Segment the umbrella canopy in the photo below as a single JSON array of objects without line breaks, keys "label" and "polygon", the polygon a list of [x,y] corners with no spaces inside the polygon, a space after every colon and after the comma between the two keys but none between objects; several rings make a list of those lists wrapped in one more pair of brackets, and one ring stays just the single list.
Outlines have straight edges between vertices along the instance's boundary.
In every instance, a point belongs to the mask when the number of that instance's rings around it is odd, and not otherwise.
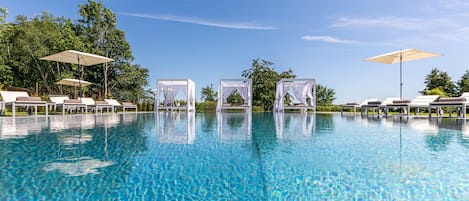
[{"label": "umbrella canopy", "polygon": [[[82,52],[73,50],[68,50],[41,58],[39,59],[43,60],[55,61],[59,62],[77,64],[79,65],[80,75],[80,79],[82,79],[83,79],[83,75],[82,70],[83,72],[83,66],[90,66],[94,65],[113,61],[113,59],[89,53]],[[82,97],[82,92],[81,87],[80,88],[80,97]],[[82,85],[81,84],[79,79],[78,87]]]},{"label": "umbrella canopy", "polygon": [[75,79],[72,79],[68,78],[67,79],[63,79],[56,83],[57,84],[63,85],[72,86],[76,87],[81,85],[81,87],[85,87],[92,84],[91,82]]},{"label": "umbrella canopy", "polygon": [[440,54],[433,53],[425,51],[414,49],[403,49],[405,50],[396,51],[380,55],[373,57],[367,59],[367,61],[376,62],[387,64],[393,64],[397,63],[410,61],[423,59],[433,57],[440,56]]},{"label": "umbrella canopy", "polygon": [[68,50],[41,58],[39,59],[43,60],[55,61],[59,62],[76,64],[86,66],[90,66],[94,65],[113,61],[113,59],[89,53],[82,52],[73,50]]},{"label": "umbrella canopy", "polygon": [[402,99],[402,62],[406,62],[410,61],[417,60],[434,57],[442,55],[434,53],[415,49],[404,49],[402,50],[396,51],[380,55],[366,59],[367,61],[387,64],[391,64],[400,63],[400,98]]}]

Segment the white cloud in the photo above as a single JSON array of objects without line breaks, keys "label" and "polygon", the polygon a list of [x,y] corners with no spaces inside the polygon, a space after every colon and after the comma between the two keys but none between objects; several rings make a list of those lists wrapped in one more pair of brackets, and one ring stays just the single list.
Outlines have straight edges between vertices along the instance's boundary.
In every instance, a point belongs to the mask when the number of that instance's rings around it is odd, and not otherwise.
[{"label": "white cloud", "polygon": [[179,16],[169,15],[147,14],[129,13],[123,12],[118,13],[118,14],[127,16],[138,17],[142,18],[160,20],[177,22],[186,23],[207,26],[223,28],[234,29],[258,30],[275,30],[275,27],[259,25],[247,22],[224,22],[207,19],[198,18],[194,17]]},{"label": "white cloud", "polygon": [[361,28],[365,27],[374,28],[385,28],[403,30],[424,30],[441,28],[446,27],[451,27],[456,25],[453,21],[445,18],[438,18],[434,19],[424,18],[394,17],[389,17],[365,18],[340,18],[334,23],[330,27],[334,28],[357,27]]},{"label": "white cloud", "polygon": [[336,37],[322,35],[322,36],[307,35],[300,37],[304,40],[309,41],[317,41],[329,43],[346,44],[364,44],[363,42],[351,40],[347,40],[335,38]]}]

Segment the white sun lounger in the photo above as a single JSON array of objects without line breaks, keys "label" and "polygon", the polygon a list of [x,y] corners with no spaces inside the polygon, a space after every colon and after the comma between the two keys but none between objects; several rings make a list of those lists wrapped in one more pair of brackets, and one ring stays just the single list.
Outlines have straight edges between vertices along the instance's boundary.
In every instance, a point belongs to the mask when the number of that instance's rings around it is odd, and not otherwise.
[{"label": "white sun lounger", "polygon": [[63,116],[65,114],[65,110],[70,110],[75,109],[79,110],[80,109],[84,109],[86,114],[87,112],[86,107],[87,107],[81,100],[77,99],[68,99],[70,98],[66,95],[49,95],[49,98],[51,102],[50,105],[56,112],[58,106],[62,108],[62,112]]},{"label": "white sun lounger", "polygon": [[46,116],[48,115],[48,104],[46,101],[42,101],[39,97],[30,97],[27,92],[19,91],[0,91],[0,95],[2,98],[2,109],[5,110],[7,106],[11,106],[12,110],[12,114],[14,118],[16,115],[16,107],[34,107],[35,109],[35,115],[37,115],[37,107],[44,107]]},{"label": "white sun lounger", "polygon": [[137,105],[133,104],[129,102],[123,102],[121,105],[117,100],[113,99],[104,99],[109,105],[113,106],[113,112],[117,110],[114,108],[121,107],[124,113],[126,112],[126,109],[135,109],[135,112],[137,112]]}]

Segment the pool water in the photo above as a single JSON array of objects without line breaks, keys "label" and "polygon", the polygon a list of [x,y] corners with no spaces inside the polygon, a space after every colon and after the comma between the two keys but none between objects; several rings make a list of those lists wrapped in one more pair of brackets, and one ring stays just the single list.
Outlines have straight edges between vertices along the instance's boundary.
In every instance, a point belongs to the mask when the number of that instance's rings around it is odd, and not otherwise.
[{"label": "pool water", "polygon": [[269,113],[232,113],[210,114],[176,113],[143,114],[128,113],[116,115],[83,115],[13,118],[0,118],[0,200],[324,200],[469,200],[469,123],[463,120],[437,119],[362,118],[358,116],[333,114]]}]

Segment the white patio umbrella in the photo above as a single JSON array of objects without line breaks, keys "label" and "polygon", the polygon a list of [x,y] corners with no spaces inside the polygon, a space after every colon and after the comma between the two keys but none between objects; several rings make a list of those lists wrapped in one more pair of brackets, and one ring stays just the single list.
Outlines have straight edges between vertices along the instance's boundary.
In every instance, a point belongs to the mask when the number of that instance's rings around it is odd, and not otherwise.
[{"label": "white patio umbrella", "polygon": [[[90,66],[94,65],[113,61],[113,59],[89,53],[82,52],[73,50],[65,50],[67,51],[60,52],[55,54],[40,58],[42,60],[56,61],[59,62],[76,64],[79,66],[80,72],[80,80],[84,79],[83,78],[83,66]],[[81,87],[80,88],[80,97],[82,97],[82,92]],[[79,87],[80,85],[81,86],[81,82],[79,80]]]},{"label": "white patio umbrella", "polygon": [[79,86],[80,87],[85,87],[91,85],[92,83],[87,81],[75,79],[67,78],[65,79],[63,79],[57,82],[56,84],[71,86],[75,87]]},{"label": "white patio umbrella", "polygon": [[76,98],[77,94],[76,93],[76,88],[77,86],[81,88],[84,87],[88,86],[92,84],[94,83],[92,83],[87,81],[75,79],[67,78],[65,79],[63,79],[57,82],[56,84],[71,86],[73,86],[74,90],[74,94]]},{"label": "white patio umbrella", "polygon": [[402,50],[396,51],[380,55],[366,59],[368,61],[382,63],[387,64],[391,64],[400,63],[400,99],[402,99],[402,88],[403,84],[402,79],[402,62],[404,62],[422,59],[438,56],[442,56],[439,54],[433,53],[425,51],[414,49],[404,49]]}]

